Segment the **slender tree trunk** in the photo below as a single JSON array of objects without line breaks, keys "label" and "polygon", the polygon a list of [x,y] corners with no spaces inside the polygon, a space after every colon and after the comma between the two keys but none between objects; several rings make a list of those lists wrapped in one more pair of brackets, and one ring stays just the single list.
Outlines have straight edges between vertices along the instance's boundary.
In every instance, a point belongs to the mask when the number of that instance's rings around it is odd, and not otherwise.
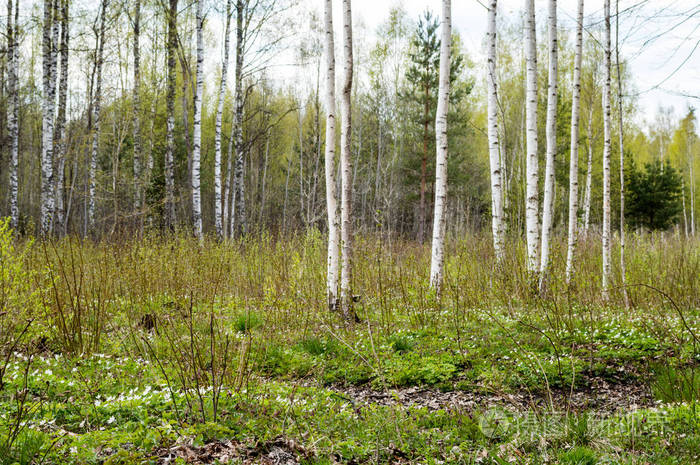
[{"label": "slender tree trunk", "polygon": [[336,123],[335,78],[334,37],[332,11],[332,0],[325,0],[324,5],[325,24],[326,86],[326,120],[325,165],[326,199],[328,222],[327,284],[327,293],[328,305],[331,310],[337,309],[338,303],[340,256],[340,220],[336,188],[336,157],[335,153]]},{"label": "slender tree trunk", "polygon": [[558,73],[557,17],[557,5],[556,0],[549,0],[549,16],[548,20],[549,40],[549,63],[546,131],[546,161],[541,236],[540,288],[540,291],[544,287],[549,264],[550,245],[554,213],[555,180],[554,165],[557,148],[556,135],[557,125]]},{"label": "slender tree trunk", "polygon": [[282,223],[282,230],[286,235],[287,229],[287,209],[288,203],[289,183],[291,167],[290,159],[288,156],[287,161],[286,176],[285,181],[284,200],[283,204]]},{"label": "slender tree trunk", "polygon": [[424,128],[423,129],[423,157],[421,163],[420,197],[419,212],[418,237],[418,242],[422,245],[425,239],[425,235],[427,212],[426,200],[427,182],[427,163],[428,155],[429,133],[429,99],[430,89],[426,85],[425,92],[425,99],[423,113]]},{"label": "slender tree trunk", "polygon": [[[19,54],[18,50],[19,46],[18,42],[19,34],[18,22],[19,0],[15,0],[14,5],[14,12],[12,7],[13,3],[12,0],[8,0],[8,58],[9,62],[8,71],[8,96],[9,100],[8,119],[8,129],[10,140],[10,167],[9,171],[10,211],[11,225],[13,229],[17,229],[19,222],[18,189],[19,185],[18,181],[19,161],[19,132],[18,117],[19,113],[18,80],[18,72]],[[12,20],[14,14],[14,24]]]},{"label": "slender tree trunk", "polygon": [[581,68],[583,41],[583,22],[584,0],[578,0],[576,37],[573,78],[571,130],[569,180],[569,210],[568,241],[566,271],[566,279],[569,284],[573,273],[573,263],[577,237],[578,215],[578,169],[579,147],[579,124],[581,81]]},{"label": "slender tree trunk", "polygon": [[498,129],[498,101],[496,77],[496,28],[497,0],[491,0],[488,12],[487,47],[488,126],[489,155],[491,174],[492,235],[495,254],[499,262],[504,259],[504,241],[505,227],[504,223],[503,186]]},{"label": "slender tree trunk", "polygon": [[616,0],[616,65],[618,89],[618,121],[620,162],[619,166],[620,188],[620,263],[621,283],[625,306],[628,309],[629,303],[628,293],[626,287],[626,274],[625,251],[626,240],[625,235],[625,198],[624,185],[625,181],[624,170],[624,144],[623,117],[621,67],[619,50],[620,46],[619,39],[619,0]]},{"label": "slender tree trunk", "polygon": [[166,189],[165,210],[165,222],[166,228],[173,230],[176,223],[174,173],[174,160],[175,142],[174,138],[175,112],[174,108],[175,102],[176,68],[177,24],[178,0],[169,0],[169,7],[167,12],[168,18],[167,68],[166,113],[167,111],[166,128],[166,150],[164,159],[165,185]]},{"label": "slender tree trunk", "polygon": [[42,57],[43,61],[42,68],[43,72],[42,133],[42,151],[41,162],[42,166],[41,187],[41,234],[46,235],[51,234],[54,212],[53,152],[54,146],[54,111],[55,91],[53,70],[55,70],[52,37],[52,26],[54,19],[54,6],[51,0],[44,0],[43,43]]},{"label": "slender tree trunk", "polygon": [[526,56],[526,150],[526,235],[528,255],[528,270],[533,274],[537,272],[539,263],[539,225],[538,160],[537,104],[538,105],[536,28],[534,0],[526,0],[525,52]]},{"label": "slender tree trunk", "polygon": [[304,163],[303,124],[303,117],[301,109],[303,104],[301,97],[300,100],[298,118],[298,126],[299,156],[299,215],[308,227],[308,214],[304,215],[304,181],[303,177],[304,169]]},{"label": "slender tree trunk", "polygon": [[230,31],[232,0],[227,0],[224,37],[224,54],[221,67],[221,74],[215,128],[215,155],[214,172],[215,202],[215,230],[218,238],[222,239],[224,235],[224,225],[222,209],[222,191],[221,174],[222,152],[221,144],[222,132],[222,120],[225,97],[229,59],[230,39]]},{"label": "slender tree trunk", "polygon": [[590,223],[591,197],[592,179],[592,171],[593,165],[592,161],[593,155],[593,138],[592,134],[593,116],[593,102],[591,102],[591,106],[589,112],[589,116],[587,130],[587,149],[588,153],[587,160],[587,169],[584,202],[584,215],[583,228],[584,236],[588,234]]},{"label": "slender tree trunk", "polygon": [[687,239],[689,234],[689,229],[686,205],[685,182],[685,177],[681,175],[682,187],[681,191],[682,193],[681,197],[682,201],[682,206],[684,225],[684,235]]},{"label": "slender tree trunk", "polygon": [[343,0],[344,73],[343,92],[341,102],[341,155],[340,160],[342,185],[341,200],[341,301],[344,317],[350,320],[352,312],[351,277],[352,249],[352,170],[351,151],[352,131],[351,114],[351,97],[353,77],[353,54],[351,0]]},{"label": "slender tree trunk", "polygon": [[89,170],[89,180],[88,219],[88,229],[94,225],[96,205],[96,178],[101,120],[101,97],[103,64],[105,31],[105,24],[106,10],[108,6],[108,0],[102,0],[100,16],[100,26],[97,41],[98,42],[96,54],[96,87],[94,96],[93,117],[93,124],[94,130],[92,140],[92,146]]},{"label": "slender tree trunk", "polygon": [[248,0],[237,0],[236,9],[237,14],[236,27],[236,60],[235,83],[235,112],[234,117],[236,158],[234,172],[234,182],[232,188],[235,188],[235,205],[232,204],[232,208],[231,223],[238,221],[238,225],[234,230],[244,234],[246,230],[245,195],[244,174],[244,166],[243,121],[244,101],[242,80],[243,76],[242,68],[244,56],[243,17]]},{"label": "slender tree trunk", "polygon": [[142,216],[142,191],[143,187],[142,179],[143,175],[142,158],[141,129],[141,121],[140,74],[140,32],[141,0],[135,0],[133,24],[133,39],[134,43],[133,60],[133,78],[134,80],[133,95],[133,168],[134,210],[137,216],[137,223],[139,232],[141,231],[143,222]]},{"label": "slender tree trunk", "polygon": [[603,176],[603,217],[602,250],[603,267],[602,272],[602,292],[604,300],[609,300],[609,286],[611,266],[611,217],[610,194],[610,169],[611,147],[611,105],[610,101],[611,87],[611,34],[610,11],[610,0],[604,0],[605,31],[604,36],[604,74],[603,103],[604,115],[603,119],[604,131]]},{"label": "slender tree trunk", "polygon": [[268,163],[270,148],[270,128],[268,127],[266,136],[265,149],[261,187],[260,211],[259,222],[261,230],[265,224],[265,220],[264,216],[266,197],[266,183]]},{"label": "slender tree trunk", "polygon": [[196,45],[197,43],[196,86],[194,100],[193,135],[192,178],[192,212],[193,226],[195,235],[200,241],[203,240],[203,227],[202,222],[201,199],[200,171],[201,159],[201,121],[203,90],[203,69],[204,61],[203,28],[203,0],[197,0],[196,5]]},{"label": "slender tree trunk", "polygon": [[[689,141],[689,162],[690,188],[690,230],[692,237],[695,237],[696,230],[695,213],[695,187],[694,164],[694,155],[692,151],[692,145]],[[689,138],[691,142],[692,140],[693,134],[691,134]]]},{"label": "slender tree trunk", "polygon": [[[447,174],[448,140],[447,134],[450,85],[450,61],[452,36],[451,27],[451,0],[442,0],[442,16],[439,85],[435,127],[436,137],[436,167],[435,200],[432,245],[430,279],[431,285],[438,295],[440,294],[443,280],[445,231],[447,206]],[[496,13],[489,10],[489,16]],[[495,1],[490,6],[495,9]]]},{"label": "slender tree trunk", "polygon": [[58,96],[58,110],[56,127],[57,149],[56,184],[55,188],[56,208],[56,219],[57,227],[60,228],[59,234],[66,234],[66,224],[64,202],[65,166],[65,161],[67,154],[67,140],[65,131],[68,78],[69,34],[69,0],[61,0],[61,9],[60,18],[61,28],[60,51],[60,76]]},{"label": "slender tree trunk", "polygon": [[227,159],[227,170],[225,176],[225,182],[223,191],[224,203],[224,217],[223,224],[226,237],[232,237],[233,233],[233,219],[231,213],[233,210],[234,192],[232,187],[233,185],[233,168],[234,164],[233,149],[235,141],[235,124],[232,124],[228,142]]}]

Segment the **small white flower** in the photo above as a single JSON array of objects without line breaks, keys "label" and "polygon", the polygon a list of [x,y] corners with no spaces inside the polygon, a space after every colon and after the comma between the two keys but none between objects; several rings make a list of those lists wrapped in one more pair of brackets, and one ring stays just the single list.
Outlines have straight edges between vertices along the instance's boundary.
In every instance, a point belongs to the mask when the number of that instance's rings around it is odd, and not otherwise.
[{"label": "small white flower", "polygon": [[112,415],[107,421],[108,424],[110,424],[114,423],[115,419],[114,415],[113,417]]}]

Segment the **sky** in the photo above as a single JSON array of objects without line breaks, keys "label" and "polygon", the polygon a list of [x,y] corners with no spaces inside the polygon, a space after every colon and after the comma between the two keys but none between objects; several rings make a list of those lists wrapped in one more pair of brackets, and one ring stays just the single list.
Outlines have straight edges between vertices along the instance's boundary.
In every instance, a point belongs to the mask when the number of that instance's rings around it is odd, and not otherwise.
[{"label": "sky", "polygon": [[[673,106],[676,118],[686,113],[688,106],[700,107],[700,3],[696,0],[620,0],[620,31],[622,55],[630,64],[637,92],[641,119],[652,120],[659,106]],[[467,53],[474,59],[480,61],[484,58],[483,40],[486,29],[486,0],[452,0],[453,28],[461,34]],[[439,14],[441,7],[441,0],[352,0],[353,15],[356,21],[363,21],[369,31],[375,31],[378,25],[387,18],[390,8],[400,3],[412,19],[428,8]],[[577,0],[558,0],[558,23],[572,31],[574,26],[577,4]],[[602,20],[603,0],[587,0],[584,10],[584,27],[588,28]],[[515,20],[522,11],[524,0],[500,0],[498,15]],[[539,32],[547,20],[547,1],[535,0]],[[338,35],[341,22],[340,0],[334,0],[334,21]],[[309,0],[311,6],[321,13],[323,6],[323,0]],[[616,1],[611,1],[614,13]],[[545,36],[537,40],[546,40]]]}]

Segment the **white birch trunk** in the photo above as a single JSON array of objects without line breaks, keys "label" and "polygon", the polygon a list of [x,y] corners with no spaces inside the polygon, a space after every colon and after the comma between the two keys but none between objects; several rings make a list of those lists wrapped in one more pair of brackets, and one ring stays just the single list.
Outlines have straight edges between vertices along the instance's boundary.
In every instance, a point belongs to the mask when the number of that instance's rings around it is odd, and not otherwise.
[{"label": "white birch trunk", "polygon": [[611,264],[611,217],[610,194],[610,169],[611,147],[611,105],[610,101],[611,87],[611,46],[610,13],[610,0],[604,0],[605,31],[604,36],[604,72],[603,105],[604,114],[603,118],[604,134],[603,167],[603,220],[602,243],[602,293],[604,300],[609,300],[609,287]]},{"label": "white birch trunk", "polygon": [[243,131],[242,130],[244,106],[242,78],[244,43],[243,17],[245,10],[244,0],[237,0],[236,9],[237,13],[236,32],[236,56],[235,89],[234,138],[234,146],[236,155],[232,188],[231,215],[231,237],[238,231],[245,234],[246,229],[245,203]]},{"label": "white birch trunk", "polygon": [[624,146],[623,117],[621,69],[619,50],[620,46],[619,39],[619,0],[616,0],[616,63],[618,90],[618,128],[620,161],[619,167],[620,189],[620,263],[621,283],[625,306],[627,309],[629,306],[629,300],[626,285],[625,240],[625,217],[624,213],[625,205],[624,180]]},{"label": "white birch trunk", "polygon": [[230,39],[230,31],[232,0],[227,0],[224,39],[224,54],[221,67],[221,74],[215,128],[215,155],[214,172],[215,202],[215,230],[218,238],[222,239],[224,235],[223,224],[224,226],[223,214],[221,173],[222,153],[222,119],[226,88],[229,59]]},{"label": "white birch trunk", "polygon": [[349,319],[351,315],[352,298],[350,289],[351,281],[352,225],[351,211],[352,203],[352,174],[351,151],[351,99],[353,72],[352,25],[351,0],[343,0],[343,15],[344,71],[343,90],[341,102],[341,155],[340,159],[342,190],[341,195],[341,301],[344,318]]},{"label": "white birch trunk", "polygon": [[548,34],[549,44],[548,98],[547,103],[546,128],[546,158],[541,237],[540,290],[543,289],[549,264],[550,245],[554,213],[555,179],[554,166],[557,147],[556,131],[557,125],[556,117],[557,111],[558,89],[557,83],[558,75],[557,24],[557,5],[556,0],[549,0]]},{"label": "white birch trunk", "polygon": [[[17,91],[18,77],[18,36],[18,20],[19,0],[15,0],[14,5],[14,13],[12,8],[13,0],[8,0],[8,56],[9,60],[8,73],[8,95],[9,99],[8,120],[8,129],[10,140],[10,164],[9,168],[10,214],[11,227],[16,230],[19,224],[18,189],[19,185],[18,181],[19,159],[19,127],[18,123],[19,105],[19,100]],[[14,14],[14,24],[11,22]]]},{"label": "white birch trunk", "polygon": [[60,69],[60,76],[58,98],[58,111],[56,128],[57,146],[57,162],[55,179],[56,219],[60,234],[66,234],[66,223],[64,203],[65,165],[65,159],[67,155],[67,143],[65,131],[66,119],[67,91],[68,82],[69,28],[69,0],[61,0],[61,32],[60,55],[61,64]]},{"label": "white birch trunk", "polygon": [[591,107],[589,111],[589,117],[587,131],[587,149],[588,153],[587,160],[587,168],[585,190],[583,212],[584,217],[583,228],[584,235],[588,234],[590,223],[591,197],[592,179],[592,169],[593,165],[592,161],[593,155],[593,138],[592,134],[593,116],[593,102],[591,102]]},{"label": "white birch trunk", "polygon": [[488,12],[487,43],[487,59],[488,131],[489,153],[491,176],[492,233],[495,254],[498,261],[502,261],[504,257],[504,241],[505,227],[504,222],[503,185],[498,127],[498,104],[496,74],[496,28],[497,0],[491,0]]},{"label": "white birch trunk", "polygon": [[176,94],[175,90],[176,78],[176,62],[175,51],[177,47],[177,18],[178,0],[170,0],[167,12],[168,18],[167,71],[166,110],[167,115],[166,120],[166,150],[164,160],[165,183],[166,191],[164,221],[167,229],[174,229],[176,222],[176,214],[174,202],[175,189],[174,188],[174,152],[175,148],[174,133],[174,109]]},{"label": "white birch trunk", "polygon": [[225,181],[222,195],[224,203],[223,208],[223,224],[224,232],[226,237],[232,237],[233,228],[231,214],[234,197],[234,192],[232,188],[233,184],[233,168],[234,154],[233,149],[235,141],[235,120],[232,124],[228,143],[227,158],[227,168],[225,176],[224,174]]},{"label": "white birch trunk", "polygon": [[42,122],[42,145],[41,168],[41,226],[40,230],[43,235],[49,235],[52,231],[54,208],[53,154],[54,144],[54,119],[55,87],[53,83],[55,66],[53,62],[56,58],[53,52],[52,33],[52,25],[54,18],[54,6],[51,0],[44,0],[43,44],[42,49],[43,92],[42,111],[43,115]]},{"label": "white birch trunk", "polygon": [[192,187],[192,217],[194,233],[199,240],[203,240],[203,226],[202,224],[200,170],[201,160],[201,124],[203,84],[204,50],[203,41],[203,0],[197,0],[196,5],[196,42],[197,52],[196,59],[196,85],[194,99],[193,132],[192,175],[191,181]]},{"label": "white birch trunk", "polygon": [[140,32],[141,0],[135,0],[135,7],[133,23],[133,42],[134,40],[133,63],[134,67],[133,72],[133,119],[133,170],[134,210],[137,216],[137,224],[142,225],[141,211],[142,209],[142,180],[143,176],[142,157],[141,130],[141,114],[140,83]]},{"label": "white birch trunk", "polygon": [[[447,202],[447,161],[448,153],[447,120],[449,102],[450,84],[451,26],[451,0],[442,0],[442,15],[440,59],[439,85],[435,127],[436,137],[436,167],[435,200],[432,245],[430,279],[431,285],[439,296],[443,280],[445,230]],[[495,8],[496,1],[492,1],[492,8]],[[488,13],[495,14],[495,10]]]},{"label": "white birch trunk", "polygon": [[526,56],[526,176],[526,233],[528,260],[527,265],[529,273],[536,273],[539,265],[539,220],[538,167],[538,149],[537,112],[538,98],[536,28],[534,0],[526,0],[525,52]]},{"label": "white birch trunk", "polygon": [[576,37],[573,78],[572,114],[571,121],[569,184],[569,211],[568,240],[566,270],[566,279],[569,284],[573,273],[573,263],[577,237],[578,215],[578,169],[579,147],[579,126],[581,79],[581,70],[583,39],[583,22],[584,0],[578,0]]},{"label": "white birch trunk", "polygon": [[[335,153],[336,135],[335,69],[333,17],[332,16],[332,0],[325,0],[324,5],[325,29],[326,40],[325,44],[326,66],[326,116],[325,167],[326,199],[328,223],[327,281],[327,296],[329,308],[333,310],[337,309],[338,304],[340,254],[340,222],[336,186],[336,157]],[[289,169],[286,177],[288,183]]]},{"label": "white birch trunk", "polygon": [[[694,163],[694,155],[692,149],[692,144],[689,147],[689,161],[690,189],[690,232],[692,237],[695,237],[696,228],[695,225],[695,186]],[[688,143],[690,144],[693,136],[692,132]]]},{"label": "white birch trunk", "polygon": [[103,0],[101,7],[100,18],[100,27],[97,39],[98,44],[96,51],[96,88],[94,97],[93,118],[94,129],[92,139],[92,146],[89,167],[89,187],[88,208],[87,223],[89,229],[94,224],[96,205],[96,176],[100,131],[102,74],[105,33],[105,24],[106,10],[108,6],[108,0]]}]

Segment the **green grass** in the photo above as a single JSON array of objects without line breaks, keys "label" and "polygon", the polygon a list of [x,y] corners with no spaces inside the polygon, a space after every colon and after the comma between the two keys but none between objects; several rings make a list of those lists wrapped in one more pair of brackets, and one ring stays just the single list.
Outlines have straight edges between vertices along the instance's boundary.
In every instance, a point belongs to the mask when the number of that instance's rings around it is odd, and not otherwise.
[{"label": "green grass", "polygon": [[[510,244],[508,264],[495,268],[487,238],[475,237],[450,243],[445,294],[438,300],[427,284],[428,250],[409,243],[360,237],[356,244],[354,288],[362,298],[355,308],[360,321],[350,325],[325,308],[324,245],[319,234],[311,233],[290,238],[251,237],[236,243],[205,242],[204,247],[187,238],[151,238],[125,243],[95,243],[66,240],[53,244],[13,243],[8,235],[0,242],[1,264],[15,274],[0,273],[4,313],[0,312],[0,373],[0,465],[19,463],[156,463],[157,452],[177,444],[203,446],[217,440],[234,440],[253,451],[282,437],[301,445],[306,463],[614,463],[700,463],[700,414],[697,410],[699,306],[698,283],[689,278],[700,262],[700,247],[631,237],[628,282],[652,284],[664,294],[642,285],[629,288],[633,306],[626,310],[617,291],[609,302],[600,301],[598,247],[584,240],[575,285],[568,288],[560,280],[562,243],[557,245],[548,295],[533,295],[523,268],[521,245]],[[595,408],[569,404],[567,398],[599,400],[603,382],[613,391],[646,387],[656,402],[635,408],[628,404]],[[431,397],[459,396],[474,400],[468,404],[430,403]],[[423,392],[423,403],[408,405],[415,392]],[[355,397],[359,391],[373,394],[373,398]]]}]

